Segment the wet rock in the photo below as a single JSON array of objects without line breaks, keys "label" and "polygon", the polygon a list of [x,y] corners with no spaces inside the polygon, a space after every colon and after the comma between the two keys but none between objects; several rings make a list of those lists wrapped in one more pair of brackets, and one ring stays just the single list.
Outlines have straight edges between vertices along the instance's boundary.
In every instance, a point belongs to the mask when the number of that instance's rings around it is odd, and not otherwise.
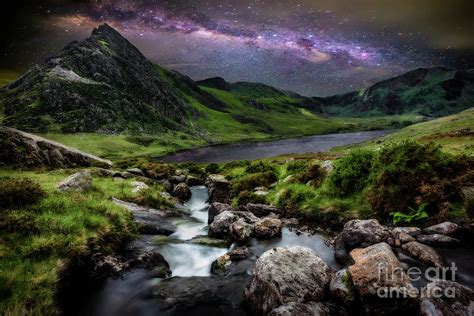
[{"label": "wet rock", "polygon": [[474,290],[455,282],[446,280],[436,280],[436,281],[429,283],[423,290],[420,302],[420,314],[423,316],[438,316],[442,315],[449,316],[453,315],[460,316],[472,316],[474,309]]},{"label": "wet rock", "polygon": [[230,229],[231,225],[235,222],[242,218],[245,223],[253,225],[259,220],[256,216],[251,213],[247,212],[235,211],[224,211],[216,216],[212,222],[209,227],[209,236],[217,238],[225,238],[229,237]]},{"label": "wet rock", "polygon": [[217,258],[211,265],[211,272],[214,274],[224,276],[231,274],[231,270],[235,267],[235,263],[248,258],[251,257],[251,254],[247,247],[238,247]]},{"label": "wet rock", "polygon": [[177,175],[170,177],[169,180],[171,183],[176,185],[177,184],[184,183],[186,181],[186,177],[181,175]]},{"label": "wet rock", "polygon": [[192,194],[190,189],[188,185],[187,184],[183,182],[184,183],[180,183],[175,186],[172,192],[172,195],[177,197],[178,198],[183,201],[189,200],[190,199]]},{"label": "wet rock", "polygon": [[416,236],[417,241],[421,242],[421,243],[433,246],[446,246],[455,245],[459,243],[459,240],[445,235],[438,234],[434,234],[428,235],[423,234],[421,235]]},{"label": "wet rock", "polygon": [[191,243],[196,244],[210,246],[210,247],[227,248],[228,246],[228,242],[224,240],[220,239],[217,239],[203,236],[198,236],[200,237],[196,237],[191,240]]},{"label": "wet rock", "polygon": [[275,237],[281,235],[282,227],[283,226],[282,221],[276,218],[267,217],[262,219],[255,223],[254,230],[255,235],[257,238],[266,239]]},{"label": "wet rock", "polygon": [[224,203],[226,204],[230,204],[230,183],[224,176],[216,174],[208,176],[205,183],[209,190],[209,203],[218,202]]},{"label": "wet rock", "polygon": [[200,178],[195,177],[190,175],[189,174],[186,178],[186,184],[189,186],[195,186],[204,184],[204,180]]},{"label": "wet rock", "polygon": [[408,234],[402,232],[402,233],[399,234],[397,239],[400,240],[401,244],[404,244],[410,242],[416,241],[416,238]]},{"label": "wet rock", "polygon": [[132,174],[135,175],[144,177],[145,175],[143,171],[141,169],[137,168],[131,168],[127,169],[127,172]]},{"label": "wet rock", "polygon": [[439,254],[431,247],[420,243],[416,241],[412,241],[402,245],[402,251],[414,258],[427,265],[435,267],[440,268],[444,267],[446,263],[443,257]]},{"label": "wet rock", "polygon": [[92,188],[92,177],[89,171],[80,171],[70,176],[58,184],[57,187],[60,191],[65,192],[73,191],[80,192],[84,192]]},{"label": "wet rock", "polygon": [[417,227],[396,227],[392,229],[392,236],[393,234],[394,238],[398,238],[397,236],[401,233],[407,234],[411,236],[415,236],[421,234],[421,229]]},{"label": "wet rock", "polygon": [[329,307],[322,303],[311,302],[303,303],[299,303],[291,302],[274,309],[267,315],[272,316],[316,316],[314,315],[321,316],[327,316],[331,315],[331,311]]},{"label": "wet rock", "polygon": [[94,266],[93,271],[94,276],[98,278],[107,277],[112,277],[117,275],[125,268],[129,266],[123,260],[123,259],[113,255],[94,254],[92,257],[92,261]]},{"label": "wet rock", "polygon": [[157,277],[163,278],[171,276],[171,271],[168,263],[160,253],[151,251],[140,254],[137,258],[132,259],[127,262],[128,267],[138,269],[142,269],[151,270],[157,273]]},{"label": "wet rock", "polygon": [[317,256],[315,252],[307,248],[297,246],[289,248],[276,248],[266,251],[257,261],[253,278],[249,285],[245,290],[244,295],[244,299],[252,311],[257,314],[267,314],[273,310],[281,306],[292,302],[297,303],[302,303],[310,301],[318,302],[324,299],[325,293],[325,289],[328,285],[332,276],[331,270],[323,260]]},{"label": "wet rock", "polygon": [[235,222],[231,224],[229,231],[229,235],[233,241],[242,242],[249,240],[254,234],[254,225],[252,224],[247,223],[243,218],[241,218]]},{"label": "wet rock", "polygon": [[[186,278],[174,277],[163,280],[155,286],[152,293],[156,293],[152,304],[158,308],[152,315],[227,315],[245,315],[244,311],[242,307],[242,293],[249,279],[248,275],[240,275],[240,276],[228,278],[218,277],[184,277]],[[143,295],[149,295],[147,292]]]},{"label": "wet rock", "polygon": [[352,281],[357,292],[361,299],[364,312],[368,314],[374,314],[378,313],[391,314],[405,312],[415,312],[417,291],[413,287],[402,266],[388,244],[384,243],[379,243],[368,247],[355,249],[350,252],[350,256],[354,263],[348,268]]},{"label": "wet rock", "polygon": [[228,204],[226,204],[218,202],[213,202],[215,203],[211,203],[208,208],[208,224],[211,224],[216,216],[221,213],[225,211],[231,211],[232,209],[232,207]]},{"label": "wet rock", "polygon": [[347,269],[343,269],[336,272],[330,283],[329,287],[331,296],[337,300],[345,305],[351,305],[355,300],[355,292],[354,287],[352,283],[351,277]]},{"label": "wet rock", "polygon": [[142,190],[150,188],[149,187],[149,186],[143,182],[135,181],[130,184],[134,187],[132,190],[133,193],[136,193]]},{"label": "wet rock", "polygon": [[239,210],[244,211],[250,212],[257,216],[258,217],[262,217],[270,215],[272,213],[276,214],[280,214],[281,212],[278,208],[273,206],[264,204],[260,204],[248,203],[247,205],[239,207]]},{"label": "wet rock", "polygon": [[454,223],[450,222],[444,222],[439,224],[428,227],[424,229],[424,232],[428,234],[439,234],[449,236],[454,235],[458,233],[461,227],[458,225]]},{"label": "wet rock", "polygon": [[352,220],[347,222],[344,226],[343,230],[336,238],[334,246],[336,259],[340,262],[345,262],[348,258],[348,252],[355,248],[363,248],[378,243],[386,241],[391,236],[391,232],[387,227],[383,226],[375,219],[370,219],[368,220]]}]

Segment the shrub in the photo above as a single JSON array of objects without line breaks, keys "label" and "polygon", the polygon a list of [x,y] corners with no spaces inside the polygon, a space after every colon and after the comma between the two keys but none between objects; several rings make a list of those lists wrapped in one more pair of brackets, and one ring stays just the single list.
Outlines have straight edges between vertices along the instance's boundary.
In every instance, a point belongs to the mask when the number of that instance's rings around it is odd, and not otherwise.
[{"label": "shrub", "polygon": [[384,146],[375,159],[371,176],[371,184],[367,192],[368,201],[376,212],[387,215],[395,210],[407,210],[411,207],[424,202],[428,202],[427,211],[436,212],[443,203],[449,200],[458,199],[459,194],[456,186],[451,184],[449,179],[453,179],[462,172],[466,172],[464,163],[441,151],[440,145],[428,144],[423,145],[412,141],[405,142]]},{"label": "shrub", "polygon": [[235,206],[241,205],[245,205],[249,203],[265,204],[266,203],[266,199],[264,196],[260,195],[256,195],[254,192],[250,191],[241,191],[238,195],[235,201]]},{"label": "shrub", "polygon": [[302,204],[306,201],[311,199],[315,197],[314,189],[302,184],[295,184],[287,187],[278,192],[277,196],[276,205],[283,210],[290,213],[299,211]]},{"label": "shrub", "polygon": [[286,169],[288,174],[293,174],[291,175],[297,174],[301,174],[305,171],[307,167],[307,163],[305,161],[297,160],[295,161],[291,161],[287,164]]},{"label": "shrub", "polygon": [[205,172],[209,174],[215,174],[219,173],[221,168],[220,167],[218,164],[214,163],[209,163],[205,168]]},{"label": "shrub", "polygon": [[299,177],[299,181],[303,183],[305,183],[309,182],[314,186],[319,186],[323,181],[326,176],[326,171],[322,168],[321,167],[319,163],[314,163],[305,169],[304,173]]},{"label": "shrub", "polygon": [[27,178],[11,179],[13,178],[3,177],[0,180],[0,208],[3,209],[20,208],[32,204],[36,203],[46,196],[46,194],[39,184]]},{"label": "shrub", "polygon": [[180,169],[188,169],[189,173],[192,175],[203,178],[206,176],[206,172],[199,166],[196,163],[192,162],[185,162],[187,163],[182,163],[176,166]]},{"label": "shrub", "polygon": [[372,151],[364,150],[354,150],[348,155],[335,162],[334,168],[329,177],[329,187],[334,194],[338,196],[345,196],[353,194],[353,193],[362,191],[368,183],[374,157],[374,153]]},{"label": "shrub", "polygon": [[234,196],[237,196],[240,192],[245,191],[253,191],[254,188],[262,186],[267,187],[278,180],[274,172],[270,171],[261,173],[257,173],[246,175],[235,180],[232,186],[232,192]]},{"label": "shrub", "polygon": [[248,173],[256,173],[271,172],[275,173],[276,172],[276,168],[271,164],[267,162],[261,161],[255,161],[257,162],[253,162],[248,166],[246,167],[245,171]]},{"label": "shrub", "polygon": [[416,210],[412,208],[409,208],[411,213],[407,214],[401,212],[397,212],[389,213],[391,214],[393,223],[396,225],[400,223],[405,223],[410,224],[414,222],[418,222],[424,219],[428,219],[428,214],[425,210],[425,209],[428,204],[426,203],[422,203],[424,204],[419,205],[418,209]]}]

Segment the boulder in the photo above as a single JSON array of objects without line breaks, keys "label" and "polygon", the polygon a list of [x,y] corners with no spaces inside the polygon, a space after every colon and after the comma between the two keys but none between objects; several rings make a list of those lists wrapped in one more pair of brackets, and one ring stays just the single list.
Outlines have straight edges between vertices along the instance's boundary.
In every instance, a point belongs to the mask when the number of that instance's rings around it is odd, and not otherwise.
[{"label": "boulder", "polygon": [[280,214],[281,212],[278,208],[270,205],[260,204],[248,203],[247,205],[239,207],[239,210],[250,212],[252,213],[258,217],[262,217],[270,215],[272,213],[276,214]]},{"label": "boulder", "polygon": [[134,180],[131,184],[134,188],[132,190],[133,193],[136,193],[142,190],[150,188],[149,187],[149,186],[143,182],[135,181]]},{"label": "boulder", "polygon": [[234,267],[237,262],[247,259],[252,256],[247,247],[238,247],[234,249],[219,257],[212,263],[211,268],[211,273],[218,275],[225,276],[231,274],[231,271]]},{"label": "boulder", "polygon": [[321,168],[328,174],[332,172],[334,168],[334,165],[332,161],[330,160],[326,160],[321,163]]},{"label": "boulder", "polygon": [[[245,223],[253,225],[259,220],[256,216],[251,213],[247,212],[235,211],[224,211],[216,216],[213,221],[209,226],[209,236],[216,238],[225,238],[229,237],[230,229],[231,225],[235,222],[242,218]],[[252,230],[253,232],[253,226]]]},{"label": "boulder", "polygon": [[408,255],[418,260],[424,264],[435,267],[440,268],[445,267],[446,263],[443,257],[439,254],[431,247],[420,243],[416,241],[412,241],[402,245],[402,251]]},{"label": "boulder", "polygon": [[351,220],[346,223],[342,231],[336,238],[334,246],[336,259],[340,262],[346,261],[348,257],[348,252],[355,248],[362,248],[385,241],[391,236],[391,232],[387,227],[383,226],[375,219],[370,219],[368,220]]},{"label": "boulder", "polygon": [[151,270],[157,273],[157,277],[163,278],[171,276],[171,271],[168,263],[161,254],[157,252],[150,251],[141,254],[137,257],[128,261],[127,263],[128,267],[138,269],[142,269]]},{"label": "boulder", "polygon": [[329,288],[331,296],[344,305],[350,305],[354,302],[356,297],[354,287],[352,283],[351,277],[347,269],[343,269],[336,272],[330,283]]},{"label": "boulder", "polygon": [[267,314],[283,305],[290,303],[304,303],[310,301],[319,302],[325,298],[325,290],[331,280],[332,274],[330,269],[325,262],[310,249],[297,246],[289,248],[274,248],[263,253],[257,261],[255,271],[252,279],[250,283],[244,291],[244,299],[252,311],[256,314]]},{"label": "boulder", "polygon": [[189,186],[195,186],[204,184],[204,180],[200,178],[195,177],[190,175],[189,174],[186,178],[186,184]]},{"label": "boulder", "polygon": [[295,315],[302,316],[327,316],[331,315],[331,311],[329,307],[322,303],[311,302],[303,303],[290,302],[275,309],[271,311],[268,315],[271,316],[297,316]]},{"label": "boulder", "polygon": [[80,171],[70,176],[58,184],[57,187],[60,191],[65,192],[73,191],[78,192],[84,192],[92,188],[92,177],[89,171]]},{"label": "boulder", "polygon": [[430,283],[423,289],[420,302],[420,315],[425,316],[441,316],[439,315],[449,316],[453,315],[460,316],[469,316],[473,315],[474,309],[474,291],[467,287],[456,282],[445,280],[437,280]]},{"label": "boulder", "polygon": [[92,256],[93,269],[93,273],[94,277],[99,279],[104,278],[117,276],[121,271],[127,267],[126,263],[123,259],[113,255],[106,255],[97,253]]},{"label": "boulder", "polygon": [[407,312],[414,312],[416,309],[416,303],[417,291],[412,285],[402,266],[388,244],[384,243],[378,243],[366,248],[353,249],[350,253],[351,258],[354,264],[349,266],[348,270],[355,288],[362,302],[365,314],[375,314],[381,312],[388,314]]},{"label": "boulder", "polygon": [[178,175],[174,175],[176,176],[171,176],[169,179],[169,180],[171,183],[176,185],[177,184],[184,183],[186,180],[186,176]]},{"label": "boulder", "polygon": [[234,222],[230,225],[229,231],[229,235],[233,241],[242,242],[249,240],[254,234],[254,225],[246,222],[243,218],[240,218],[240,219]]},{"label": "boulder", "polygon": [[281,235],[282,227],[283,226],[282,221],[276,218],[267,217],[262,219],[255,223],[254,230],[255,235],[257,238],[266,239],[275,237]]},{"label": "boulder", "polygon": [[449,236],[454,235],[458,233],[461,227],[458,225],[454,223],[450,222],[444,222],[439,224],[428,227],[424,229],[424,232],[428,234],[439,234]]},{"label": "boulder", "polygon": [[224,176],[216,174],[212,174],[214,175],[209,175],[204,184],[209,188],[209,203],[218,202],[224,203],[226,204],[230,204],[230,183]]},{"label": "boulder", "polygon": [[163,186],[164,190],[167,192],[172,192],[173,188],[174,188],[172,183],[169,181],[165,179],[163,180],[161,180],[157,182],[158,184]]},{"label": "boulder", "polygon": [[127,172],[131,174],[144,177],[145,175],[143,171],[141,169],[137,168],[129,168],[128,170],[127,168]]},{"label": "boulder", "polygon": [[417,236],[416,237],[417,241],[421,242],[421,243],[433,246],[450,246],[458,244],[460,242],[458,239],[450,237],[445,235],[437,234],[432,234],[428,235],[422,234]]},{"label": "boulder", "polygon": [[226,204],[218,202],[213,202],[215,203],[211,203],[208,208],[208,224],[211,224],[216,216],[221,213],[225,211],[229,211],[233,209],[232,208],[229,204]]},{"label": "boulder", "polygon": [[392,234],[394,238],[398,238],[397,237],[400,233],[404,233],[409,235],[411,236],[415,236],[421,234],[421,229],[417,227],[396,227],[392,229]]},{"label": "boulder", "polygon": [[184,183],[180,183],[175,186],[172,192],[172,195],[178,198],[183,201],[189,200],[190,199],[192,194],[190,189],[187,184],[183,182]]}]

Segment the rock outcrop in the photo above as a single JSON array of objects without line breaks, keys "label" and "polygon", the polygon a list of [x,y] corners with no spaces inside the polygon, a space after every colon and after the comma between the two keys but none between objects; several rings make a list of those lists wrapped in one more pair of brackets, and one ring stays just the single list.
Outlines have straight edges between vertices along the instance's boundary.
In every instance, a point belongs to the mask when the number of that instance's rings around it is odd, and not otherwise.
[{"label": "rock outcrop", "polygon": [[205,183],[209,190],[209,203],[218,202],[228,204],[230,204],[230,183],[224,176],[216,174],[208,176]]},{"label": "rock outcrop", "polygon": [[303,304],[311,302],[319,302],[325,298],[325,290],[331,280],[332,274],[330,269],[324,261],[317,256],[315,252],[307,248],[297,246],[289,248],[276,248],[265,252],[257,261],[254,275],[249,285],[244,292],[244,299],[252,311],[257,314],[267,314],[276,309],[284,305],[292,303],[299,303]]},{"label": "rock outcrop", "polygon": [[363,248],[377,243],[384,242],[391,237],[391,233],[389,229],[381,225],[376,219],[371,219],[367,220],[352,220],[346,223],[342,231],[336,238],[334,246],[336,259],[341,262],[347,261],[348,256],[348,252],[355,248]]},{"label": "rock outcrop", "polygon": [[92,177],[89,171],[80,171],[70,176],[64,180],[60,182],[57,186],[58,190],[65,192],[73,191],[78,192],[83,192],[87,191],[92,188]]},{"label": "rock outcrop", "polygon": [[89,166],[95,164],[110,166],[112,165],[111,161],[99,158],[95,156],[50,140],[12,128],[0,126],[0,164],[8,165],[12,165],[30,168],[46,167],[59,168],[67,168]]}]

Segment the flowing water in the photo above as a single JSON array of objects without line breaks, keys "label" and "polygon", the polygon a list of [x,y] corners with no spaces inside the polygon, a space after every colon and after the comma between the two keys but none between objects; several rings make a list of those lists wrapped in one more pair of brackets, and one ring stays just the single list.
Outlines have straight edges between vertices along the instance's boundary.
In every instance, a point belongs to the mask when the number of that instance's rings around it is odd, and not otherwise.
[{"label": "flowing water", "polygon": [[294,139],[289,139],[274,141],[260,142],[210,146],[183,151],[175,154],[163,157],[162,160],[168,162],[183,162],[190,161],[198,163],[223,162],[237,160],[250,160],[271,157],[286,154],[299,154],[326,151],[332,148],[352,144],[358,143],[383,136],[388,134],[393,131],[383,130],[372,131],[321,135],[310,136]]}]

